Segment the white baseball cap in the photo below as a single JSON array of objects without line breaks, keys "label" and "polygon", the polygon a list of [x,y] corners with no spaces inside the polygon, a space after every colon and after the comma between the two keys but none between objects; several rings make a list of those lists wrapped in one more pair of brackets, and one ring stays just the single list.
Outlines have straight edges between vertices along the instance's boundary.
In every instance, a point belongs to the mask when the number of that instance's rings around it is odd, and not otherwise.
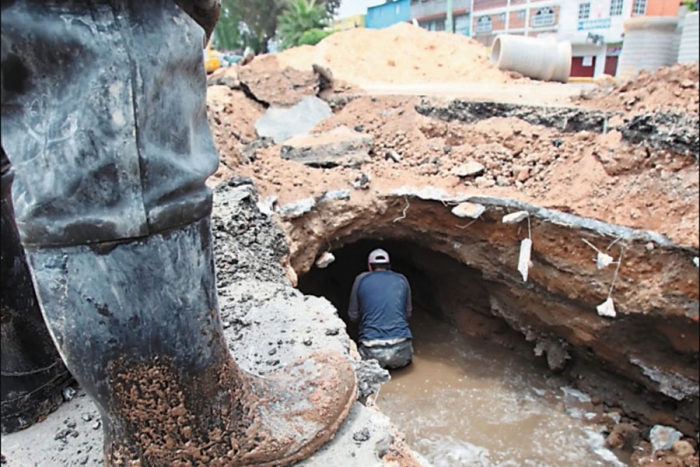
[{"label": "white baseball cap", "polygon": [[368,261],[371,264],[389,264],[390,262],[389,254],[385,250],[381,249],[375,249],[369,254]]}]

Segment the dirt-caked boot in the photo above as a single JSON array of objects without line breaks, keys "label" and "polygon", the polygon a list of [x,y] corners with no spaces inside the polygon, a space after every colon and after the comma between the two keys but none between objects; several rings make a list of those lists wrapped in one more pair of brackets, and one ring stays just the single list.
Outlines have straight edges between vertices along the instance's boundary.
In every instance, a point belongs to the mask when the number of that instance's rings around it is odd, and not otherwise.
[{"label": "dirt-caked boot", "polygon": [[338,353],[319,351],[267,377],[258,377],[242,371],[231,356],[224,340],[217,301],[210,218],[137,240],[85,246],[26,248],[43,311],[63,358],[76,379],[97,404],[104,422],[106,466],[174,467],[181,466],[285,466],[308,456],[333,437],[356,399],[356,377],[348,360]]},{"label": "dirt-caked boot", "polygon": [[9,433],[28,427],[57,408],[63,401],[62,390],[71,383],[72,379],[52,341],[41,314],[15,221],[9,191],[11,183],[11,173],[9,169],[2,174],[2,201],[0,269],[3,284],[0,294],[0,328],[1,370],[0,381],[2,433]]}]

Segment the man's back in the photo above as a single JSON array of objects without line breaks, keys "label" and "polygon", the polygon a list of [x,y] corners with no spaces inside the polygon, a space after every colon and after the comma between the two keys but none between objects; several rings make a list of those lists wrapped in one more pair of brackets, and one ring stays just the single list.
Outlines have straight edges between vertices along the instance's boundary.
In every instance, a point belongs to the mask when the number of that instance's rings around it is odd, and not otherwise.
[{"label": "man's back", "polygon": [[411,311],[411,305],[410,288],[407,280],[403,275],[387,270],[381,270],[362,274],[355,281],[353,297],[357,299],[357,308],[359,312],[360,324],[360,341],[366,341],[396,339],[411,339],[412,337],[408,324]]}]

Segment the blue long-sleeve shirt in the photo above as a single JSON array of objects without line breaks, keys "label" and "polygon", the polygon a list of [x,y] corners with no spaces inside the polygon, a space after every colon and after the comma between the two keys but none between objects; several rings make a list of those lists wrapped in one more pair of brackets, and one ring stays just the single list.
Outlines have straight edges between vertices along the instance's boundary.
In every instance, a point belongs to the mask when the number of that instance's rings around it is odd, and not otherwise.
[{"label": "blue long-sleeve shirt", "polygon": [[412,338],[408,323],[412,313],[411,292],[410,286],[405,276],[388,270],[373,271],[359,274],[353,284],[348,312],[350,320],[354,322],[360,320],[360,341],[385,340],[391,339]]}]

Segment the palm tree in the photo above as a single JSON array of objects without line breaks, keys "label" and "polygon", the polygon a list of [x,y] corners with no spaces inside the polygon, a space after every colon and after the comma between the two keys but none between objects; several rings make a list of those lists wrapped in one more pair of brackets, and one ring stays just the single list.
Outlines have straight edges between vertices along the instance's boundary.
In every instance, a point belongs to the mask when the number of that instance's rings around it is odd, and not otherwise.
[{"label": "palm tree", "polygon": [[329,15],[324,4],[319,4],[314,0],[293,0],[289,4],[278,20],[280,42],[283,49],[299,45],[299,40],[306,31],[313,29],[323,29],[327,24]]}]

